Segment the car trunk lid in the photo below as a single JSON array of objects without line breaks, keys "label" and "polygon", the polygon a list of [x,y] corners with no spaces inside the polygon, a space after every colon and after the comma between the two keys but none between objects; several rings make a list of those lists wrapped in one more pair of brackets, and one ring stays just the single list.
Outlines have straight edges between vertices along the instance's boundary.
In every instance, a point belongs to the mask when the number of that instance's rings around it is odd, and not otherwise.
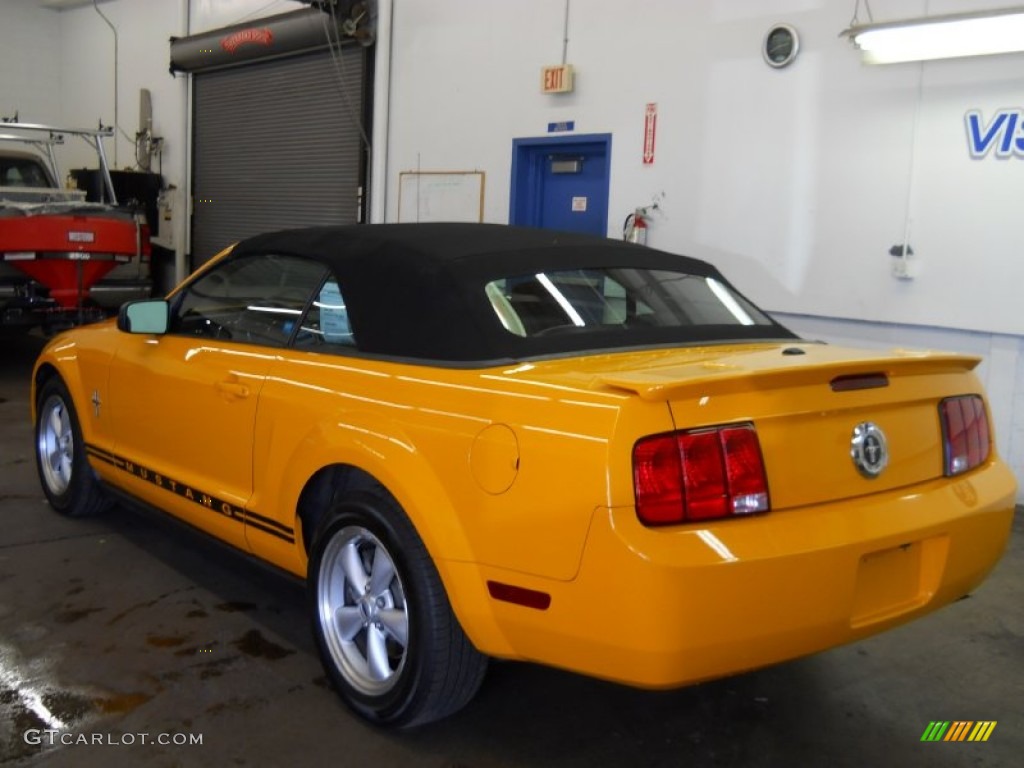
[{"label": "car trunk lid", "polygon": [[[952,354],[899,351],[883,353],[801,343],[753,347],[708,349],[651,358],[646,365],[635,359],[630,367],[598,374],[601,384],[633,393],[647,401],[667,401],[676,430],[737,422],[754,423],[764,456],[773,510],[779,510],[911,486],[943,475],[943,439],[938,404],[944,397],[981,392],[976,378],[971,372],[980,359]],[[869,460],[855,458],[855,444],[868,426],[882,435],[883,447],[877,440],[869,441]],[[874,474],[877,450],[886,450],[887,463]]]}]

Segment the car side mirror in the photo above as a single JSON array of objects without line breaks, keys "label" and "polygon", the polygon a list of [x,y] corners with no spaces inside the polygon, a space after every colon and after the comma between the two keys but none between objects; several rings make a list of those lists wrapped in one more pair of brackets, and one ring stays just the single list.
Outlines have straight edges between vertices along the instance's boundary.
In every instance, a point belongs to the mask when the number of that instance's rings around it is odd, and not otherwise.
[{"label": "car side mirror", "polygon": [[169,303],[163,299],[150,299],[129,302],[121,306],[118,315],[117,326],[120,331],[136,334],[163,334],[167,332],[169,323]]}]

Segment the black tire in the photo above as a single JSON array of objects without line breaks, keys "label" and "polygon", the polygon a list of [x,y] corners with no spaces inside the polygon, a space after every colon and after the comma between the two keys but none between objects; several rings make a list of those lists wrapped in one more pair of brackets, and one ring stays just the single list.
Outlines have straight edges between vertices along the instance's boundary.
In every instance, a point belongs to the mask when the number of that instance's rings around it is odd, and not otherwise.
[{"label": "black tire", "polygon": [[456,712],[474,696],[486,672],[487,660],[469,641],[454,615],[434,563],[407,516],[385,490],[351,492],[332,506],[314,540],[308,571],[308,589],[314,636],[326,673],[344,702],[362,717],[376,724],[406,727],[434,721]]},{"label": "black tire", "polygon": [[46,381],[40,389],[37,402],[35,433],[35,451],[37,468],[42,488],[51,507],[59,513],[73,517],[83,517],[97,514],[107,507],[109,502],[87,460],[81,429],[75,408],[66,386],[60,378],[55,377]]}]

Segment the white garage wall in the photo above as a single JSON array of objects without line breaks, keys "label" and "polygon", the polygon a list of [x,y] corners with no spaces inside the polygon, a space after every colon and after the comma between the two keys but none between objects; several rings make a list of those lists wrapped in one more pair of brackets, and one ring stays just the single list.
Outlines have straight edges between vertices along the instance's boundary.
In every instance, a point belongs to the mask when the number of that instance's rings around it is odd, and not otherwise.
[{"label": "white garage wall", "polygon": [[[117,144],[118,167],[134,166],[134,136],[139,127],[139,92],[143,87],[152,93],[154,132],[165,139],[163,172],[169,183],[182,186],[187,130],[186,78],[169,74],[169,39],[251,19],[302,8],[303,4],[289,0],[115,0],[99,4],[99,9],[117,30],[118,46],[118,121],[123,132],[119,132]],[[46,11],[59,25],[62,119],[69,124],[93,126],[100,119],[109,126],[114,120],[114,34],[91,4],[80,8],[60,12]],[[113,145],[108,150],[109,159],[113,162],[114,150]]]},{"label": "white garage wall", "polygon": [[11,118],[18,111],[23,122],[50,123],[60,120],[59,100],[53,97],[60,91],[60,48],[59,31],[55,23],[56,13],[38,8],[25,0],[8,0],[0,10],[0,117]]},{"label": "white garage wall", "polygon": [[[181,3],[156,0],[118,0],[98,5],[103,14],[117,30],[117,120],[120,131],[115,130],[116,142],[109,142],[106,151],[111,167],[130,168],[135,166],[134,139],[139,128],[140,90],[145,88],[151,91],[154,134],[164,138],[163,173],[168,182],[179,186],[185,149],[183,116],[184,80],[172,77],[169,72],[169,37],[181,34],[183,23]],[[81,8],[55,13],[59,23],[62,54],[61,79],[62,120],[69,125],[93,127],[101,120],[106,125],[114,125],[114,33],[91,4]],[[86,149],[80,153],[81,165],[95,166],[94,155]]]},{"label": "white garage wall", "polygon": [[[512,138],[546,135],[547,123],[574,119],[577,133],[613,133],[609,235],[617,235],[627,212],[662,197],[647,240],[651,245],[714,260],[750,296],[807,335],[875,346],[926,346],[981,354],[1001,451],[1024,478],[1024,320],[1018,295],[1024,285],[1024,231],[1013,212],[1024,195],[1024,159],[970,158],[964,124],[965,111],[979,108],[987,121],[1000,108],[1024,107],[1024,54],[869,68],[839,33],[850,23],[855,0],[635,0],[572,0],[567,60],[577,68],[577,88],[571,95],[541,95],[540,67],[561,62],[565,5],[561,0],[485,2],[478,0],[393,0],[388,166],[387,219],[397,220],[397,179],[401,170],[485,170],[485,220],[508,221]],[[792,66],[778,72],[763,64],[760,43],[770,24],[785,21],[801,32],[802,54]],[[978,8],[971,0],[874,0],[876,21]],[[644,105],[658,103],[657,159],[651,167],[641,164]],[[914,252],[912,281],[893,278],[890,250],[906,233]]]},{"label": "white garage wall", "polygon": [[[19,110],[22,121],[85,127],[114,124],[114,33],[91,4],[62,12],[43,8],[33,0],[4,0],[0,13],[0,116],[7,117]],[[169,75],[169,38],[307,7],[296,0],[116,0],[100,3],[99,8],[118,32],[118,121],[121,127],[116,146],[119,167],[134,166],[134,135],[139,127],[139,89],[151,90],[155,133],[165,138],[163,172],[169,182],[181,187],[185,148],[185,79]],[[95,165],[92,153],[69,141],[61,162],[66,166]],[[112,141],[106,150],[112,163],[115,148]]]},{"label": "white garage wall", "polygon": [[302,3],[297,0],[190,0],[190,5],[192,24],[192,32],[196,33],[244,22],[253,19],[290,12],[308,7],[308,3]]}]

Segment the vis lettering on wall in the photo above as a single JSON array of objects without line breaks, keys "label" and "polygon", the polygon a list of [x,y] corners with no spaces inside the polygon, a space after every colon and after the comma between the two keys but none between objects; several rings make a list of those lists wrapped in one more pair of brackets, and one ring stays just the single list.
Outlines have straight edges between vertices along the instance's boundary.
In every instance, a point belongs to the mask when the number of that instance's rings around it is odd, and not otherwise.
[{"label": "vis lettering on wall", "polygon": [[982,159],[992,152],[998,159],[1006,159],[1012,157],[1024,158],[1024,109],[1016,108],[998,110],[987,122],[979,110],[969,110],[965,115],[965,121],[969,151],[974,159]]}]

